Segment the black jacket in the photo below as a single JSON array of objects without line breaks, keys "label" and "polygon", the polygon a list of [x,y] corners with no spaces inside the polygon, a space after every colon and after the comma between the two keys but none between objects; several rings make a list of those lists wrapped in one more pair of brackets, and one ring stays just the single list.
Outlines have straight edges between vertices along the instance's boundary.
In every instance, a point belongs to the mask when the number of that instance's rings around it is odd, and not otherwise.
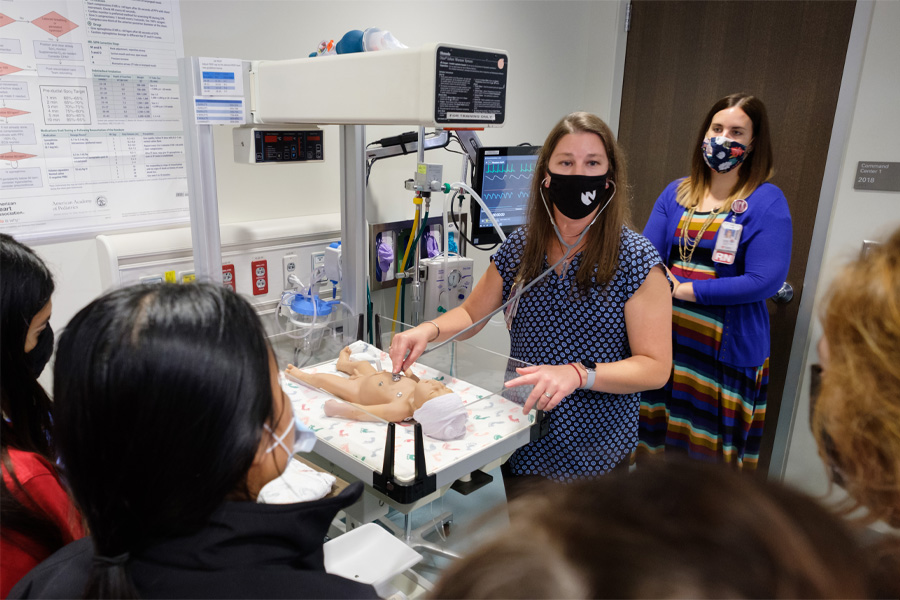
[{"label": "black jacket", "polygon": [[[248,502],[226,502],[212,514],[206,526],[195,534],[158,543],[130,558],[126,568],[142,598],[378,598],[372,587],[326,573],[324,569],[323,542],[331,522],[338,511],[354,503],[361,496],[363,485],[357,481],[336,497],[312,502],[283,505],[267,505]],[[13,588],[10,598],[81,598],[86,585],[93,556],[92,538],[84,538],[62,548],[35,568]]]}]

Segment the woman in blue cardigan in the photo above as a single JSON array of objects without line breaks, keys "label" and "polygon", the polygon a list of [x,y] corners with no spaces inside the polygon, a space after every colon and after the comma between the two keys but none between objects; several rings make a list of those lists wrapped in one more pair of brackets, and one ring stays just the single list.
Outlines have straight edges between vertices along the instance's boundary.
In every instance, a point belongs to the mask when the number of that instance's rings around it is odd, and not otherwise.
[{"label": "woman in blue cardigan", "polygon": [[769,346],[769,316],[764,302],[781,288],[788,271],[793,236],[788,204],[781,190],[767,182],[774,174],[768,119],[764,105],[759,99],[747,94],[732,94],[713,104],[697,137],[690,176],[670,183],[658,199],[643,233],[655,246],[673,274],[673,374],[664,388],[642,394],[638,453],[680,452],[701,460],[729,462],[739,468],[754,469],[757,464],[766,411]]}]

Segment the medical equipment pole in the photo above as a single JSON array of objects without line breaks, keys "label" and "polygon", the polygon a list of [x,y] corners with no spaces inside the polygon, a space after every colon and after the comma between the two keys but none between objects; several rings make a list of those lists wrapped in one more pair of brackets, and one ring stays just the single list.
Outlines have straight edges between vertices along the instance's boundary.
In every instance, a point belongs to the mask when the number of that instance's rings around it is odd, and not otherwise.
[{"label": "medical equipment pole", "polygon": [[[367,230],[365,214],[366,199],[365,184],[365,127],[361,125],[340,125],[341,161],[340,165],[341,223],[342,248],[341,255],[342,281],[342,301],[350,308],[353,320],[359,315],[366,315]],[[345,336],[349,339],[356,337],[352,329],[356,324],[354,320],[345,324]],[[367,327],[364,320],[363,327]]]},{"label": "medical equipment pole", "polygon": [[[418,244],[412,250],[414,259],[412,288],[411,292],[412,298],[410,316],[410,323],[415,326],[421,322],[422,314],[422,284],[420,280],[420,253]],[[420,127],[418,131],[417,164],[424,164],[424,147],[425,127]],[[430,202],[430,193],[426,192],[422,194],[424,202],[424,214],[428,214]],[[423,222],[421,226],[424,228],[427,224]]]},{"label": "medical equipment pole", "polygon": [[182,93],[182,112],[185,158],[187,174],[194,269],[197,281],[222,284],[221,245],[217,197],[214,147],[212,125],[197,125],[194,111],[194,98],[200,95],[200,67],[198,57],[179,58],[179,74]]}]

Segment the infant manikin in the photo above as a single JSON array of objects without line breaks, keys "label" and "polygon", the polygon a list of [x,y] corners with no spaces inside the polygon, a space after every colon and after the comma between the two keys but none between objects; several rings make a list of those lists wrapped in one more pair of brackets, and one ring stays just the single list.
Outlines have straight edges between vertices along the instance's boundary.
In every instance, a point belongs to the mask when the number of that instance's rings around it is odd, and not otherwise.
[{"label": "infant manikin", "polygon": [[390,372],[380,370],[380,362],[374,357],[365,353],[366,345],[360,341],[341,350],[336,366],[337,371],[347,374],[349,378],[327,373],[307,373],[290,364],[285,371],[286,375],[330,393],[345,401],[329,400],[324,403],[325,416],[361,421],[384,421],[403,422],[413,418],[422,425],[424,434],[443,440],[459,439],[465,435],[466,411],[461,398],[449,388],[434,379],[420,379],[408,370],[396,380]]}]

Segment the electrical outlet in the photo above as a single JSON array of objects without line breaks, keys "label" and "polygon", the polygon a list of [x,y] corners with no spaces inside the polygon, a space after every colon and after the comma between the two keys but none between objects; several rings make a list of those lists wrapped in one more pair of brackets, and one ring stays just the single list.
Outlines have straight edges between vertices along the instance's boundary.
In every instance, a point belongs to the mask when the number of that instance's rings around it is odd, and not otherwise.
[{"label": "electrical outlet", "polygon": [[252,292],[254,296],[260,295],[264,295],[268,293],[268,270],[267,261],[264,259],[260,259],[251,262],[251,275],[253,283],[252,288]]},{"label": "electrical outlet", "polygon": [[283,264],[283,289],[286,290],[290,289],[292,285],[289,280],[290,275],[297,275],[299,263],[298,262],[298,255],[295,253],[291,253],[283,256],[282,260]]},{"label": "electrical outlet", "polygon": [[310,254],[311,268],[310,272],[313,273],[319,268],[324,268],[325,264],[325,251],[319,251],[317,252],[313,252]]},{"label": "electrical outlet", "polygon": [[236,291],[235,272],[235,268],[234,264],[229,263],[225,263],[222,267],[223,285],[230,288],[232,291]]}]

